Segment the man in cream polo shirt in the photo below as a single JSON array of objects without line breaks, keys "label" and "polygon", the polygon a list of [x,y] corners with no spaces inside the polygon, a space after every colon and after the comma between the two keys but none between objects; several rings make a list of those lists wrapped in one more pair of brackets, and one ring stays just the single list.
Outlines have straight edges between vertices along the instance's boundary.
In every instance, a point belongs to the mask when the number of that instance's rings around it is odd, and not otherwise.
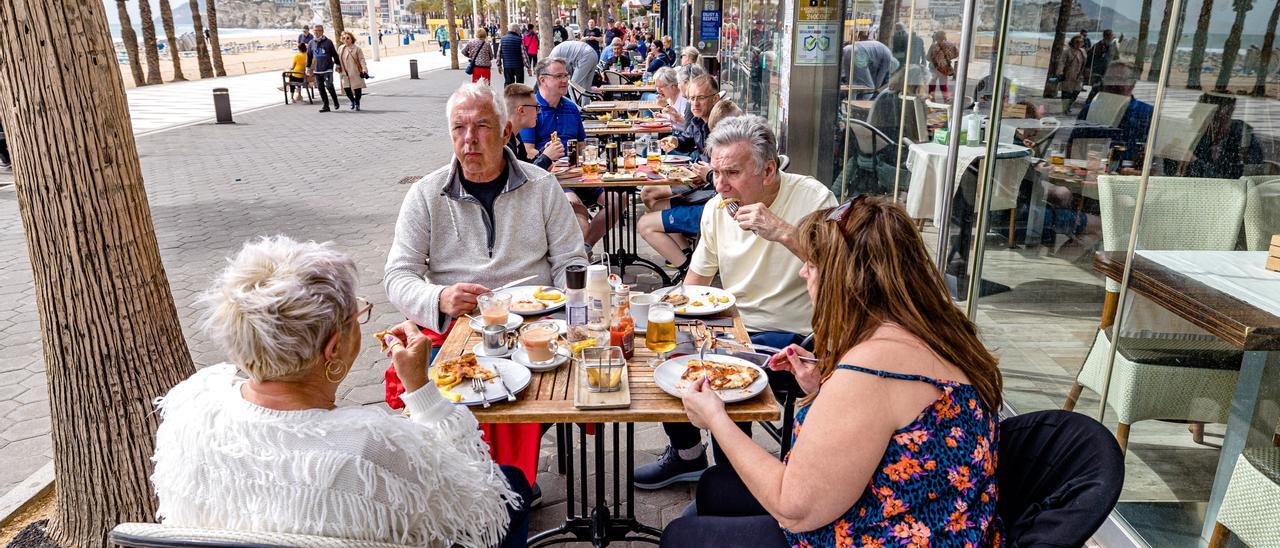
[{"label": "man in cream polo shirt", "polygon": [[[724,289],[732,293],[753,343],[780,348],[799,342],[811,332],[812,307],[804,281],[799,275],[803,263],[793,251],[796,227],[803,217],[819,209],[836,206],[836,198],[826,186],[810,177],[779,171],[776,140],[765,119],[757,116],[740,116],[721,121],[706,141],[718,194],[705,205],[700,224],[701,235],[685,279],[689,285],[708,285],[718,273]],[[708,462],[699,430],[688,423],[663,423],[671,444],[657,462],[636,469],[635,486],[654,490],[677,482],[697,481]],[[731,216],[730,201],[740,208]],[[750,423],[739,425],[749,432]],[[716,462],[727,463],[721,456]]]}]

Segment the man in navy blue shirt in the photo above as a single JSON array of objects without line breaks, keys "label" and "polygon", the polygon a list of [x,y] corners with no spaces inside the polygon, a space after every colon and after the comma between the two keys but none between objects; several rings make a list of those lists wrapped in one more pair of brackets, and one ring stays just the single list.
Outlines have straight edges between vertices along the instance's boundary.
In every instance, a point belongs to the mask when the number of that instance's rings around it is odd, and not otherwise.
[{"label": "man in navy blue shirt", "polygon": [[[529,157],[535,157],[544,148],[553,135],[563,143],[574,140],[581,144],[585,142],[586,136],[579,107],[567,97],[570,75],[565,60],[557,57],[550,57],[539,61],[535,69],[538,90],[535,95],[539,108],[536,126],[520,131],[520,139],[526,147]],[[614,195],[608,195],[607,203],[600,203],[605,195],[604,188],[567,189],[566,194],[582,227],[586,246],[591,247],[602,238],[609,227],[605,218],[620,219],[621,201]],[[598,204],[610,208],[610,215],[598,215],[592,220],[587,211],[587,204]]]},{"label": "man in navy blue shirt", "polygon": [[339,109],[340,106],[334,85],[334,68],[341,65],[336,49],[332,41],[325,36],[323,25],[316,24],[313,29],[314,37],[308,44],[306,67],[307,75],[315,77],[315,82],[323,102],[323,106],[320,112],[327,112],[331,111],[327,94],[333,98],[333,109]]},{"label": "man in navy blue shirt", "polygon": [[[1121,160],[1135,160],[1134,156],[1137,152],[1137,143],[1146,139],[1153,115],[1153,107],[1149,104],[1132,97],[1133,90],[1136,84],[1138,73],[1134,66],[1126,62],[1116,62],[1110,64],[1097,87],[1099,91],[1130,98],[1124,114],[1115,128],[1098,128],[1080,127],[1073,130],[1069,137],[1069,141],[1085,138],[1111,138],[1112,145],[1121,144],[1125,145],[1125,150],[1121,156]],[[1086,120],[1092,104],[1091,100],[1082,107],[1078,115],[1078,120]]]}]

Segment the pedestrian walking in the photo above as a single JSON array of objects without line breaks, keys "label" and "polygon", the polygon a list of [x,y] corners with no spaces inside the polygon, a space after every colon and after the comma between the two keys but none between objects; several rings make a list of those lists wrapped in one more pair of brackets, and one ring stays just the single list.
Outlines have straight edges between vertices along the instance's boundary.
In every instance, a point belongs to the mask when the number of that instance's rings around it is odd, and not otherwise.
[{"label": "pedestrian walking", "polygon": [[440,44],[442,56],[446,56],[450,45],[450,41],[447,28],[447,25],[440,25],[435,32],[435,37],[438,43]]},{"label": "pedestrian walking", "polygon": [[553,28],[552,34],[553,40],[553,47],[565,41],[569,40],[569,31],[564,27],[563,20],[557,19]]},{"label": "pedestrian walking", "polygon": [[1102,37],[1093,47],[1090,52],[1090,71],[1092,76],[1090,92],[1085,103],[1091,102],[1096,95],[1101,91],[1103,78],[1110,64],[1115,59],[1118,52],[1118,46],[1115,41],[1112,29],[1105,29]]},{"label": "pedestrian walking", "polygon": [[334,68],[340,64],[337,51],[332,41],[324,35],[324,25],[317,24],[313,28],[314,37],[308,45],[307,58],[307,76],[314,76],[316,85],[323,102],[323,106],[320,112],[331,112],[329,98],[333,98],[333,109],[340,108],[338,97],[334,86],[333,77]]},{"label": "pedestrian walking", "polygon": [[523,83],[526,62],[523,38],[520,33],[521,25],[517,23],[511,23],[508,28],[508,32],[502,36],[499,45],[499,69],[504,77],[504,87],[513,83]]},{"label": "pedestrian walking", "polygon": [[534,24],[528,24],[526,30],[523,41],[526,53],[526,70],[528,75],[532,76],[533,72],[533,68],[536,64],[538,59],[538,53],[540,46],[540,39]]},{"label": "pedestrian walking", "polygon": [[944,101],[950,100],[949,85],[949,79],[953,77],[956,69],[952,63],[958,56],[958,49],[955,44],[949,41],[945,31],[940,30],[935,32],[933,37],[934,41],[929,50],[928,57],[931,68],[931,79],[928,89],[929,97],[933,97],[936,90],[940,89]]},{"label": "pedestrian walking", "polygon": [[367,66],[363,52],[356,42],[354,35],[348,31],[344,31],[341,36],[341,44],[338,50],[340,65],[338,69],[342,76],[342,86],[345,94],[349,100],[351,109],[357,111],[361,110],[362,89],[366,87]]},{"label": "pedestrian walking", "polygon": [[488,32],[483,28],[477,28],[476,37],[463,46],[461,53],[470,60],[472,81],[474,83],[482,79],[492,83],[491,72],[491,67],[496,55],[492,46],[488,39]]},{"label": "pedestrian walking", "polygon": [[1065,100],[1065,113],[1070,114],[1074,103],[1083,89],[1083,82],[1087,73],[1087,54],[1084,48],[1084,39],[1078,35],[1072,37],[1067,47],[1063,50],[1061,58],[1058,77],[1061,96]]},{"label": "pedestrian walking", "polygon": [[310,28],[304,27],[301,33],[297,38],[297,43],[300,45],[305,45],[309,43],[313,38],[310,32]]}]

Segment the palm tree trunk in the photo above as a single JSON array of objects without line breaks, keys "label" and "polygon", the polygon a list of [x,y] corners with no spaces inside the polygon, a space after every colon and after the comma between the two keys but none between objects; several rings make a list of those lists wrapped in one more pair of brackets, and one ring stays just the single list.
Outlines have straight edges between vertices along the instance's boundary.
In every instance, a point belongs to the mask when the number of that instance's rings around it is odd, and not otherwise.
[{"label": "palm tree trunk", "polygon": [[116,0],[121,31],[121,35],[126,51],[135,87],[139,87],[147,85],[139,57],[139,53],[136,34],[126,7],[126,0]]},{"label": "palm tree trunk", "polygon": [[545,59],[550,57],[554,39],[553,34],[553,24],[555,17],[554,9],[556,0],[538,0],[537,4],[538,16],[539,44],[539,59]]},{"label": "palm tree trunk", "polygon": [[459,66],[458,51],[461,46],[460,40],[458,40],[454,0],[444,0],[445,16],[449,40],[452,44],[449,49],[450,53],[450,64],[452,70],[458,70]]},{"label": "palm tree trunk", "polygon": [[1203,0],[1200,14],[1197,23],[1197,28],[1193,38],[1192,48],[1190,54],[1187,85],[1187,89],[1201,89],[1201,83],[1200,79],[1207,45],[1210,19],[1214,0]]},{"label": "palm tree trunk", "polygon": [[331,36],[340,37],[344,30],[343,17],[341,11],[341,5],[340,0],[328,0],[329,11],[332,22],[332,32]]},{"label": "palm tree trunk", "polygon": [[163,26],[165,31],[167,48],[173,67],[173,76],[172,81],[185,81],[186,79],[182,71],[180,56],[180,52],[174,26],[171,6],[168,0],[159,0],[159,7]]},{"label": "palm tree trunk", "polygon": [[1177,46],[1180,41],[1184,26],[1187,5],[1186,1],[1180,2],[1180,8],[1176,19],[1172,19],[1172,1],[1166,1],[1164,17],[1164,21],[1152,59],[1151,69],[1148,78],[1149,82],[1158,82],[1162,69],[1163,58],[1165,53],[1165,45],[1171,25],[1174,33],[1173,44],[1173,51],[1177,52]]},{"label": "palm tree trunk", "polygon": [[509,4],[508,0],[501,0],[498,17],[499,25],[499,34],[501,35],[506,32],[511,21],[508,21],[509,8]]},{"label": "palm tree trunk", "polygon": [[[103,547],[110,529],[120,522],[153,521],[157,505],[149,480],[157,419],[152,402],[194,371],[161,258],[145,190],[122,80],[116,67],[99,61],[114,50],[103,3],[78,0],[0,0],[7,30],[15,29],[13,15],[20,14],[21,26],[41,32],[0,32],[0,49],[7,56],[0,66],[0,112],[13,152],[17,199],[32,271],[48,389],[57,495],[47,534],[55,545]],[[67,55],[66,44],[74,44],[83,55]]]},{"label": "palm tree trunk", "polygon": [[1241,37],[1247,13],[1252,9],[1253,0],[1237,0],[1232,4],[1236,14],[1231,31],[1224,44],[1221,66],[1215,87],[1216,91],[1227,91],[1229,86],[1235,63],[1241,43]]},{"label": "palm tree trunk", "polygon": [[1046,81],[1044,85],[1044,97],[1050,98],[1058,96],[1058,82],[1048,80],[1057,74],[1062,63],[1062,56],[1065,52],[1066,37],[1073,0],[1060,0],[1059,12],[1055,25],[1054,38],[1051,50],[1049,64],[1046,75]]},{"label": "palm tree trunk", "polygon": [[1269,72],[1275,45],[1275,36],[1277,28],[1277,23],[1280,22],[1280,2],[1278,2],[1273,9],[1264,36],[1255,85],[1252,95],[1261,97],[1266,95],[1266,79]]},{"label": "palm tree trunk", "polygon": [[[1152,0],[1143,0],[1140,13],[1138,40],[1134,64],[1135,72],[1139,78],[1144,74],[1145,70],[1146,51],[1148,46],[1150,25],[1151,21]],[[1168,1],[1166,1],[1166,11],[1168,8]]]},{"label": "palm tree trunk", "polygon": [[147,63],[146,84],[161,84],[160,63],[157,45],[157,39],[149,1],[143,0],[139,2],[139,8],[143,38],[143,46],[145,50],[145,59]]},{"label": "palm tree trunk", "polygon": [[204,28],[201,17],[198,0],[188,0],[192,18],[195,37],[196,51],[198,59],[199,71],[201,78],[212,78],[214,74],[210,61],[209,54],[204,35]]},{"label": "palm tree trunk", "polygon": [[884,44],[889,44],[891,41],[898,10],[898,0],[883,0],[882,10],[877,40]]},{"label": "palm tree trunk", "polygon": [[577,14],[579,29],[579,34],[577,39],[581,40],[583,36],[589,16],[589,0],[578,0],[577,7]]},{"label": "palm tree trunk", "polygon": [[223,64],[217,22],[217,15],[216,0],[205,0],[206,4],[207,14],[206,24],[210,35],[210,46],[213,66],[216,76],[221,77],[227,75]]}]

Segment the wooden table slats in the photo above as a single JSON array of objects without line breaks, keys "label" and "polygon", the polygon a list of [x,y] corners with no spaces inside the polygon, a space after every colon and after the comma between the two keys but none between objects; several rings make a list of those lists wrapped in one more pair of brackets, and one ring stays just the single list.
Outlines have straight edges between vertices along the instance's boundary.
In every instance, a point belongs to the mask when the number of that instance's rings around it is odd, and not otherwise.
[{"label": "wooden table slats", "polygon": [[[497,402],[487,409],[475,405],[471,408],[478,420],[485,423],[540,423],[573,422],[583,423],[688,422],[681,401],[663,392],[653,381],[653,370],[647,362],[656,355],[644,346],[644,335],[636,334],[634,357],[628,363],[628,377],[630,384],[632,405],[625,409],[579,410],[573,406],[573,388],[578,380],[578,370],[571,361],[551,371],[532,373],[530,385],[517,396],[517,402]],[[766,390],[755,398],[726,406],[730,417],[737,421],[776,420],[780,417],[780,409],[770,390]],[[479,335],[463,322],[458,322],[440,349],[435,361],[457,357],[479,342]],[[741,317],[733,311],[733,328],[711,327],[715,333],[732,333],[740,342],[749,342]],[[679,325],[678,330],[687,331],[691,327]]]},{"label": "wooden table slats", "polygon": [[622,101],[603,100],[590,103],[580,109],[584,112],[593,113],[648,110],[660,110],[663,106],[657,101]]}]

